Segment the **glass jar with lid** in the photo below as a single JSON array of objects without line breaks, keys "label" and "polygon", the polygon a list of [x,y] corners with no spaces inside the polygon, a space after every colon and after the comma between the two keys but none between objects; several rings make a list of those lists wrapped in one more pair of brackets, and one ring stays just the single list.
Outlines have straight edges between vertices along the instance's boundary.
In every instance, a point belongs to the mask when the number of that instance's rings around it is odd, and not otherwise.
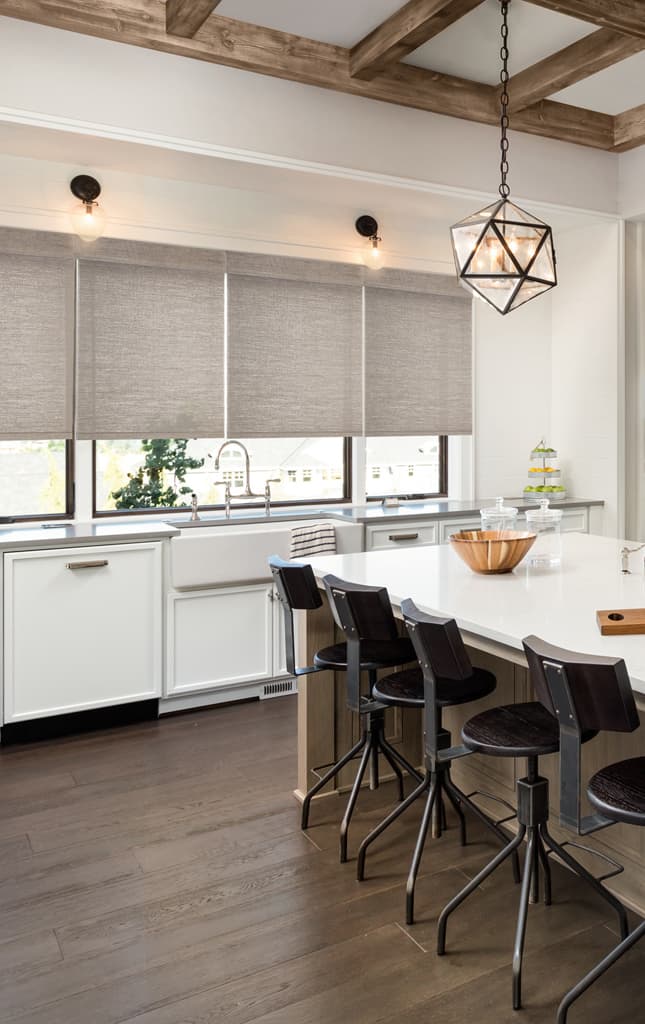
[{"label": "glass jar with lid", "polygon": [[504,505],[504,497],[496,497],[494,506],[480,509],[481,523],[482,530],[487,531],[512,530],[516,529],[516,522],[519,510],[515,507]]},{"label": "glass jar with lid", "polygon": [[536,540],[530,552],[529,565],[537,567],[550,567],[559,566],[561,562],[561,535],[562,509],[549,508],[549,498],[544,498],[539,500],[539,508],[526,511],[527,528],[536,535]]}]

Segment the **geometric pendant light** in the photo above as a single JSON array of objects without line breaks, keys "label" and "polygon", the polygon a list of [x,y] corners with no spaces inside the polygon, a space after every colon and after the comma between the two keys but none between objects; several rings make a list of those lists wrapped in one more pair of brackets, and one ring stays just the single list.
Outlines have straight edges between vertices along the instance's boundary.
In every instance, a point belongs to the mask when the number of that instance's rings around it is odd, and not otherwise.
[{"label": "geometric pendant light", "polygon": [[508,167],[508,45],[508,0],[501,0],[502,17],[501,84],[500,199],[451,227],[451,238],[457,273],[461,284],[476,293],[503,315],[557,285],[556,260],[551,228],[547,224],[510,201],[510,189],[507,183]]}]

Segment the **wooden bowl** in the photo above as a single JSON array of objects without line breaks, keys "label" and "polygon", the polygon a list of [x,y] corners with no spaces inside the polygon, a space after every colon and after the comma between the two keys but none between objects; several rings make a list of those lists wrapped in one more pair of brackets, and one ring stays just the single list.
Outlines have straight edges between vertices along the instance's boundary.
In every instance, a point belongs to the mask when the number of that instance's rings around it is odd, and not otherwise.
[{"label": "wooden bowl", "polygon": [[492,531],[466,530],[451,535],[449,539],[453,548],[472,571],[484,574],[498,574],[511,572],[525,556],[532,546],[536,538],[536,533],[511,530]]}]

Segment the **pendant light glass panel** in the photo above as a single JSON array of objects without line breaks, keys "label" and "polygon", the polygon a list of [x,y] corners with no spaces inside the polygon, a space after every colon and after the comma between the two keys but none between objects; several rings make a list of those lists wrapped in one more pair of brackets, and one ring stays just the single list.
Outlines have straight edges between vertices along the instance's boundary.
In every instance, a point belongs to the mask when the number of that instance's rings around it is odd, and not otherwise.
[{"label": "pendant light glass panel", "polygon": [[555,260],[551,230],[546,224],[506,199],[502,199],[457,223],[450,229],[457,272],[462,285],[473,290],[503,314],[556,285]]}]

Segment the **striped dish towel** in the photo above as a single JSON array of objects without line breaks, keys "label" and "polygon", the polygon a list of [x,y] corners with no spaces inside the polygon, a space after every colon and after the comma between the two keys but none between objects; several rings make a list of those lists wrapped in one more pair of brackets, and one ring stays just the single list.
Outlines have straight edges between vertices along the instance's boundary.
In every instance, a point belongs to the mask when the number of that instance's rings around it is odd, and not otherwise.
[{"label": "striped dish towel", "polygon": [[328,553],[336,554],[336,536],[334,524],[321,524],[312,526],[294,528],[291,532],[291,540],[290,559],[299,559],[317,554]]}]

